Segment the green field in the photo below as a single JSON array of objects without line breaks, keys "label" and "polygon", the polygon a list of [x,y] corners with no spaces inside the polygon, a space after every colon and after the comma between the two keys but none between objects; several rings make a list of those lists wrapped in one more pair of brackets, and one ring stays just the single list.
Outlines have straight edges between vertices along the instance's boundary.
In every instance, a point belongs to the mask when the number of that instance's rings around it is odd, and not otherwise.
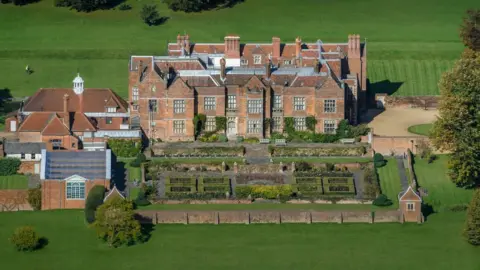
[{"label": "green field", "polygon": [[429,134],[433,127],[433,124],[422,124],[418,125],[410,126],[408,129],[409,132],[412,133],[425,136],[429,136]]},{"label": "green field", "polygon": [[312,157],[307,157],[297,158],[294,157],[290,158],[273,158],[273,163],[278,163],[282,162],[284,163],[297,162],[301,162],[324,163],[365,163],[372,162],[372,158],[352,157],[353,158],[346,157],[342,158],[338,158]]},{"label": "green field", "polygon": [[[453,269],[476,270],[480,264],[479,250],[467,244],[460,236],[465,213],[445,213],[432,215],[425,224],[317,224],[221,225],[159,225],[154,228],[150,239],[147,243],[134,246],[114,249],[109,248],[96,239],[94,231],[85,225],[83,212],[79,210],[67,211],[18,212],[0,213],[0,258],[2,269],[69,270],[83,270],[87,268],[92,270],[109,269],[123,270],[140,269],[195,269],[199,270],[226,269],[276,269],[280,270],[303,269],[337,269],[350,270],[367,269],[371,270],[398,269],[426,269],[449,270]],[[35,226],[40,235],[48,239],[48,245],[41,250],[31,253],[21,253],[14,250],[8,239],[16,227],[27,224]]]},{"label": "green field", "polygon": [[459,204],[467,204],[470,202],[472,194],[472,190],[467,190],[462,188],[456,187],[454,183],[450,181],[447,175],[447,165],[448,157],[445,155],[439,155],[439,159],[430,164],[425,160],[419,158],[415,158],[414,168],[419,186],[426,188],[428,192],[428,196],[423,197],[424,202],[433,206],[434,210],[439,211],[443,210],[446,207]]},{"label": "green field", "polygon": [[382,193],[386,195],[389,199],[391,199],[394,204],[392,207],[398,207],[398,195],[401,190],[400,178],[398,169],[395,158],[388,158],[386,165],[382,167],[377,169],[378,174],[382,191]]},{"label": "green field", "polygon": [[28,187],[28,177],[24,175],[12,175],[10,176],[0,176],[0,189],[27,189]]},{"label": "green field", "polygon": [[[127,93],[128,80],[127,73],[129,55],[165,54],[166,42],[175,40],[177,34],[187,32],[194,42],[221,42],[226,34],[233,33],[239,34],[243,41],[270,42],[272,35],[280,36],[284,42],[293,42],[296,36],[301,36],[304,41],[314,41],[319,38],[324,42],[345,42],[348,34],[357,33],[368,40],[368,74],[373,92],[386,92],[402,95],[437,94],[436,84],[440,73],[448,68],[453,59],[458,57],[463,47],[458,38],[458,28],[465,10],[478,5],[476,0],[458,0],[454,5],[449,0],[399,1],[387,1],[379,0],[357,1],[352,0],[336,1],[298,0],[293,6],[291,0],[247,0],[231,8],[192,14],[170,11],[160,0],[156,0],[161,15],[169,18],[165,24],[149,28],[139,19],[139,11],[143,2],[127,0],[133,9],[128,11],[112,10],[98,11],[85,14],[53,6],[53,0],[43,0],[37,3],[25,6],[0,5],[0,34],[0,75],[0,88],[7,88],[14,97],[29,96],[40,87],[70,87],[75,74],[80,71],[85,80],[86,87],[110,87],[125,97]],[[29,64],[35,73],[26,76],[24,69]]]}]

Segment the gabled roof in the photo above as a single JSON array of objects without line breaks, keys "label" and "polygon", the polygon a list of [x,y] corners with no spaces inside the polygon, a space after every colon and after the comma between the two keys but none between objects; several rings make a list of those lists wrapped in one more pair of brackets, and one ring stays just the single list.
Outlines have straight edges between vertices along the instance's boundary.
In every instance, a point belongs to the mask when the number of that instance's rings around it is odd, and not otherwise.
[{"label": "gabled roof", "polygon": [[[32,96],[26,101],[23,107],[23,111],[30,112],[63,112],[63,96],[67,95],[69,96],[68,107],[70,111],[79,111],[79,98],[71,88],[41,88]],[[83,94],[83,111],[87,113],[92,112],[105,112],[105,103],[111,99],[117,103],[119,107],[117,112],[128,112],[128,103],[110,89],[102,88],[85,88]]]},{"label": "gabled roof", "polygon": [[117,102],[116,102],[114,98],[110,97],[107,102],[106,101],[105,107],[113,107],[117,108],[119,107]]},{"label": "gabled roof", "polygon": [[42,135],[47,136],[62,136],[69,135],[70,133],[69,129],[65,125],[61,119],[59,118],[57,114],[53,114],[53,116],[49,122],[42,131]]},{"label": "gabled roof", "polygon": [[27,132],[42,131],[45,127],[50,121],[52,117],[56,114],[49,112],[37,112],[30,114],[20,125],[20,126],[18,130],[20,132]]},{"label": "gabled roof", "polygon": [[114,185],[112,189],[108,192],[104,199],[104,203],[105,202],[110,198],[119,197],[123,199],[127,198],[117,189],[115,185]]},{"label": "gabled roof", "polygon": [[[70,124],[69,129],[72,131],[80,132],[87,131],[95,131],[96,129],[92,122],[90,120],[84,113],[76,112],[70,112]],[[64,113],[59,113],[58,115],[62,118],[64,117]]]},{"label": "gabled roof", "polygon": [[406,191],[403,191],[399,193],[399,201],[422,201],[421,197],[415,192],[411,186],[409,186]]},{"label": "gabled roof", "polygon": [[41,150],[45,148],[45,143],[32,143],[28,142],[28,143],[19,142],[5,141],[4,147],[4,151],[7,155],[8,154],[33,153],[40,154]]}]

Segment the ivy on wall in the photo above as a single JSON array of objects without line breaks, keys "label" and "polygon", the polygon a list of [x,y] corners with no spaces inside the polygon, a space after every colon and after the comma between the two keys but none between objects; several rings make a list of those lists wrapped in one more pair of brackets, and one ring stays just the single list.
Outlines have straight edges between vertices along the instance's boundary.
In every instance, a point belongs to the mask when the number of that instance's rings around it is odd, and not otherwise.
[{"label": "ivy on wall", "polygon": [[315,132],[315,127],[317,123],[317,121],[314,116],[310,116],[306,117],[306,125],[307,129],[313,132]]},{"label": "ivy on wall", "polygon": [[216,116],[215,119],[216,127],[216,131],[225,130],[226,130],[226,124],[227,120],[226,117],[220,116]]}]

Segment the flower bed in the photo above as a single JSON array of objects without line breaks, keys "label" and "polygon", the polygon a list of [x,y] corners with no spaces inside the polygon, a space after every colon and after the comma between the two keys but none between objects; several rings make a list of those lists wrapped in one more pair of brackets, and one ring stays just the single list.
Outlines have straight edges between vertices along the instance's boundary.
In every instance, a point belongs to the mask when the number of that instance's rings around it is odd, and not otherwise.
[{"label": "flower bed", "polygon": [[269,146],[269,151],[272,157],[297,157],[328,156],[363,156],[366,152],[366,147],[362,145],[359,146],[345,147],[344,146],[340,147],[288,147],[273,146]]},{"label": "flower bed", "polygon": [[254,173],[252,174],[238,174],[236,177],[236,183],[239,184],[249,184],[249,182],[256,182],[254,181],[260,182],[262,181],[269,182],[272,184],[283,184],[284,182],[284,175],[282,174],[268,174],[258,173]]},{"label": "flower bed", "polygon": [[155,156],[164,157],[240,157],[244,155],[245,151],[244,146],[228,147],[224,147],[218,146],[220,147],[201,147],[187,148],[189,147],[182,148],[178,147],[172,148],[161,148],[155,150]]}]

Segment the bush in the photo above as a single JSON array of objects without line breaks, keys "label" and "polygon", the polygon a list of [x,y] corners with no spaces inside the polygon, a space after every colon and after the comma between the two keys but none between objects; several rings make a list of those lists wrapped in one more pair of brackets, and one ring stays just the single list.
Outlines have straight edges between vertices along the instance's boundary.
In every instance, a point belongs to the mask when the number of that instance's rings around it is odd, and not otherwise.
[{"label": "bush", "polygon": [[332,163],[326,163],[325,166],[326,166],[326,170],[329,171],[335,171],[335,165]]},{"label": "bush", "polygon": [[37,188],[33,188],[28,190],[28,193],[27,200],[31,207],[36,211],[41,210],[42,200],[42,195],[41,188],[40,184]]},{"label": "bush", "polygon": [[124,245],[131,245],[144,240],[141,230],[140,222],[135,219],[135,216],[134,208],[132,202],[116,197],[114,197],[98,208],[95,215],[95,221],[92,227],[96,229],[98,237],[107,243],[110,247],[118,247]]},{"label": "bush", "polygon": [[158,23],[160,19],[160,15],[158,11],[157,10],[157,6],[154,4],[147,4],[143,5],[140,15],[141,19],[148,25],[150,26],[158,24]]},{"label": "bush", "polygon": [[0,3],[5,4],[10,3],[13,1],[11,0],[0,0]]},{"label": "bush", "polygon": [[432,153],[428,156],[427,161],[429,164],[436,160],[437,158],[438,157],[434,154]]},{"label": "bush", "polygon": [[119,10],[123,11],[132,9],[132,7],[128,4],[123,3],[123,5],[122,3],[119,7]]},{"label": "bush", "polygon": [[88,223],[93,223],[95,220],[95,212],[99,206],[103,204],[105,193],[105,186],[95,185],[88,193],[87,199],[85,203],[85,218]]},{"label": "bush", "polygon": [[109,139],[108,141],[108,145],[112,152],[118,157],[136,157],[140,152],[141,154],[142,146],[141,140],[118,139],[117,139]]},{"label": "bush", "polygon": [[270,138],[273,143],[275,141],[273,140],[282,139],[286,139],[286,137],[282,134],[277,132],[273,132],[272,134],[271,132]]},{"label": "bush", "polygon": [[378,206],[389,206],[393,204],[393,203],[386,195],[382,194],[381,194],[373,201],[373,205]]},{"label": "bush", "polygon": [[219,199],[227,197],[225,192],[206,192],[202,193],[182,192],[165,192],[165,196],[170,199],[177,200],[182,200],[186,199],[193,200],[204,200]]},{"label": "bush", "polygon": [[467,218],[465,224],[464,235],[469,243],[476,246],[480,245],[480,189],[475,189],[473,196],[468,208],[467,214]]},{"label": "bush", "polygon": [[299,162],[295,164],[295,167],[296,171],[310,171],[312,170],[312,166],[309,163],[305,162],[301,161],[303,162]]},{"label": "bush", "polygon": [[467,210],[468,209],[468,205],[463,204],[460,204],[456,205],[452,205],[447,208],[449,211],[456,212],[462,212]]},{"label": "bush", "polygon": [[228,140],[227,136],[223,134],[219,134],[218,137],[218,142],[227,142]]},{"label": "bush", "polygon": [[18,251],[32,251],[36,249],[40,246],[40,239],[33,227],[28,226],[24,226],[16,229],[14,233],[10,239],[11,242],[15,247]]},{"label": "bush", "polygon": [[243,142],[246,143],[259,143],[259,139],[254,137],[249,137],[251,138],[245,138]]},{"label": "bush", "polygon": [[237,136],[236,141],[238,143],[242,143],[244,141],[244,137],[240,136]]},{"label": "bush", "polygon": [[364,154],[365,148],[363,145],[358,146],[344,147],[292,147],[286,146],[279,147],[270,145],[269,150],[272,156],[276,157],[281,156],[334,156],[359,156]]},{"label": "bush", "polygon": [[146,162],[147,160],[146,156],[142,153],[138,153],[136,157],[133,161],[130,162],[130,166],[135,167],[140,167],[142,163]]},{"label": "bush", "polygon": [[70,7],[75,10],[79,12],[89,12],[104,8],[109,8],[115,5],[117,1],[115,0],[55,0],[54,5],[58,7]]},{"label": "bush", "polygon": [[368,167],[364,169],[364,196],[367,198],[375,198],[380,192],[380,187],[378,179],[378,176],[375,170],[375,169]]},{"label": "bush", "polygon": [[386,162],[383,155],[379,153],[375,153],[374,157],[373,158],[374,164],[376,168],[379,168],[385,165],[386,163]]},{"label": "bush", "polygon": [[20,159],[16,158],[2,158],[4,159],[0,159],[0,176],[5,176],[12,175],[16,174],[19,168],[21,163]]},{"label": "bush", "polygon": [[157,190],[155,185],[148,185],[144,183],[142,183],[141,186],[141,190],[146,198],[150,200],[155,199],[155,198],[157,194]]},{"label": "bush", "polygon": [[142,189],[141,189],[138,194],[137,197],[134,202],[136,206],[146,206],[151,204],[149,200],[146,198],[145,191]]}]

